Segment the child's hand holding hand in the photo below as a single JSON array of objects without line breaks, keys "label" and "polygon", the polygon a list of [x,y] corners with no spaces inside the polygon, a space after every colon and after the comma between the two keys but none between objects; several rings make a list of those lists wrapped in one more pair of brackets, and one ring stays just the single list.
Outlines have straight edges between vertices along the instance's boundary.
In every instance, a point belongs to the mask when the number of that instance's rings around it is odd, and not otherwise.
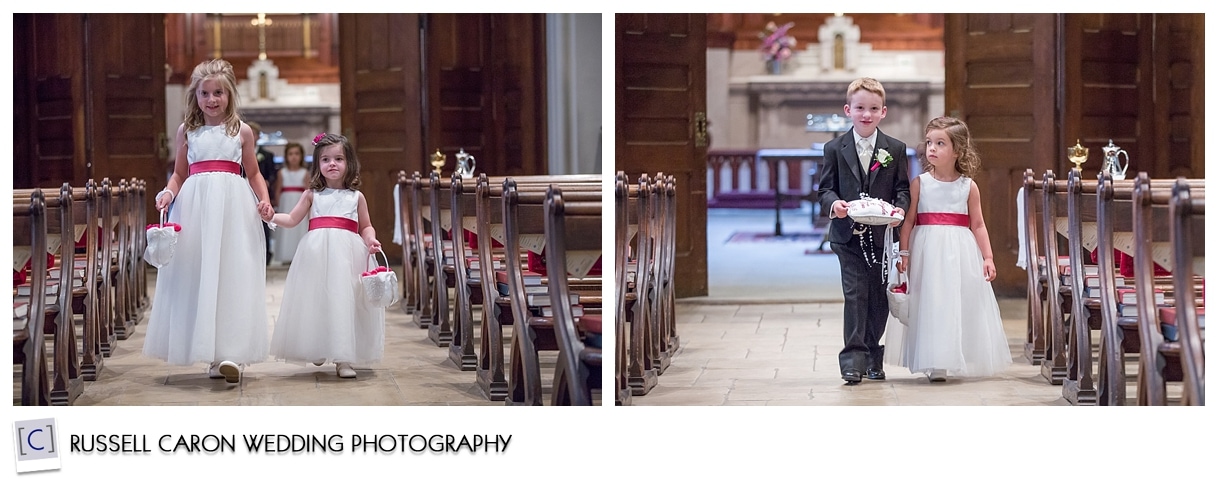
[{"label": "child's hand holding hand", "polygon": [[270,222],[273,218],[275,212],[273,208],[268,204],[270,203],[262,202],[258,205],[259,212],[262,220],[266,222]]}]

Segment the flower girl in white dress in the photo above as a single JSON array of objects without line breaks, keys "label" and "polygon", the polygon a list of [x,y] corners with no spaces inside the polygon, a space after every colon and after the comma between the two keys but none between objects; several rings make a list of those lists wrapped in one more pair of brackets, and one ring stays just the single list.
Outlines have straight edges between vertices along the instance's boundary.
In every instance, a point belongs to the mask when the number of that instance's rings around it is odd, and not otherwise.
[{"label": "flower girl in white dress", "polygon": [[314,141],[315,149],[309,186],[290,213],[264,214],[263,219],[285,227],[296,226],[310,213],[309,229],[299,244],[286,277],[281,307],[272,338],[270,350],[275,358],[291,362],[310,362],[319,366],[328,361],[334,362],[340,378],[356,378],[352,363],[365,364],[378,362],[383,356],[384,326],[384,310],[370,307],[364,302],[360,276],[366,270],[369,255],[379,252],[381,247],[371,223],[365,198],[356,188],[359,184],[359,165],[352,146],[345,136],[321,133]]},{"label": "flower girl in white dress", "polygon": [[[164,211],[172,205],[168,220],[182,226],[171,262],[159,269],[142,353],[174,365],[209,364],[208,375],[215,379],[223,378],[230,384],[240,383],[243,365],[261,362],[266,356],[265,239],[258,215],[271,210],[266,184],[258,168],[253,130],[239,119],[235,75],[229,62],[217,58],[200,63],[192,73],[184,121],[177,131],[175,167],[165,189],[155,196],[156,209]],[[248,178],[241,178],[243,166]]]},{"label": "flower girl in white dress", "polygon": [[[288,213],[296,206],[306,189],[307,176],[308,170],[304,164],[305,152],[303,146],[294,142],[286,144],[284,156],[284,167],[279,171],[276,183],[276,192],[275,196],[279,201],[276,211],[282,213]],[[291,261],[301,239],[307,231],[307,226],[298,225],[291,228],[282,227],[275,230],[274,235],[274,261],[279,264],[285,264]]]},{"label": "flower girl in white dress", "polygon": [[[1011,364],[1011,355],[991,281],[997,276],[989,237],[982,215],[979,190],[970,177],[979,169],[979,158],[964,122],[950,117],[941,117],[930,121],[925,130],[925,141],[921,149],[924,172],[911,182],[911,209],[917,216],[905,219],[900,238],[909,245],[909,250],[899,252],[898,271],[908,271],[910,316],[901,340],[900,359],[891,359],[915,373],[925,373],[932,382],[946,381],[947,375],[971,377],[996,375]],[[901,335],[899,330],[888,332],[890,340]]]}]

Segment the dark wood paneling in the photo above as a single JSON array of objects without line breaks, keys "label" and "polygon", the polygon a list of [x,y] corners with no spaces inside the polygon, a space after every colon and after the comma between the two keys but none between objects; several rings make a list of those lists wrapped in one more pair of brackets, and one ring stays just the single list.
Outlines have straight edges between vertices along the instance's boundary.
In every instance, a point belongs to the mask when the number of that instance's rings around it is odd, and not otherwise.
[{"label": "dark wood paneling", "polygon": [[33,47],[32,41],[34,24],[32,15],[14,13],[13,18],[13,62],[14,68],[12,73],[13,83],[13,102],[14,134],[13,141],[14,173],[13,184],[14,188],[29,188],[33,186],[34,171],[32,159],[34,152],[33,128],[29,125],[32,114],[31,106],[33,78],[29,69]]},{"label": "dark wood paneling", "polygon": [[495,175],[526,175],[543,174],[548,171],[546,132],[545,75],[538,72],[545,72],[544,14],[430,14],[426,16],[428,121],[425,127],[428,153],[439,150],[450,158],[444,174],[451,174],[455,154],[461,149],[477,158],[477,171]]},{"label": "dark wood paneling", "polygon": [[674,176],[677,188],[676,297],[705,296],[708,291],[706,240],[706,146],[695,143],[693,123],[697,113],[706,111],[706,16],[701,14],[616,14],[616,50],[616,168],[625,172],[635,181],[643,173],[653,176],[660,172]]},{"label": "dark wood paneling", "polygon": [[[421,19],[420,14],[340,14],[338,25],[341,49],[341,118],[343,134],[353,141],[361,167],[361,191],[367,200],[372,223],[382,241],[392,238],[394,225],[393,190],[399,170],[414,171],[424,169],[424,149],[422,129],[422,47],[420,43]],[[400,261],[400,252],[387,247],[386,254],[394,261]]]},{"label": "dark wood paneling", "polygon": [[1054,17],[1050,15],[972,14],[948,14],[945,21],[946,67],[945,106],[949,114],[959,117],[967,123],[981,157],[982,170],[974,179],[983,196],[982,206],[999,274],[993,285],[1000,294],[1013,295],[1022,293],[1024,282],[1017,269],[1006,267],[1014,264],[1018,252],[1015,197],[1024,169],[1030,167],[1040,171],[1049,167],[1057,136],[1054,126],[1057,108],[1053,89],[1056,69]]},{"label": "dark wood paneling", "polygon": [[[86,97],[87,122],[86,127],[87,163],[77,162],[78,183],[82,184],[86,178],[102,179],[109,176],[112,180],[136,178],[147,180],[147,191],[156,192],[165,187],[168,156],[165,134],[165,30],[163,14],[91,14],[86,17],[87,33],[85,39],[89,86]],[[145,207],[149,218],[155,218],[154,195],[148,195]]]},{"label": "dark wood paneling", "polygon": [[[14,89],[15,136],[20,139],[15,152],[21,156],[14,160],[23,164],[14,169],[14,186],[19,188],[32,187],[56,187],[84,175],[84,109],[80,108],[85,93],[82,42],[84,16],[80,14],[14,14],[14,24],[26,35],[14,37],[14,50],[21,50],[21,54],[14,54]],[[83,170],[77,173],[77,164]]]},{"label": "dark wood paneling", "polygon": [[946,57],[945,104],[948,112],[968,122],[981,153],[983,170],[976,181],[986,194],[983,206],[1000,273],[995,288],[1019,290],[1021,281],[1001,266],[1013,263],[1015,248],[1014,193],[1024,167],[1040,173],[1051,168],[1061,176],[1072,166],[1065,158],[1064,149],[1078,141],[1091,148],[1090,160],[1083,165],[1084,177],[1093,177],[1102,165],[1101,147],[1111,139],[1130,153],[1130,171],[1145,170],[1158,178],[1180,175],[1199,177],[1204,175],[1203,150],[1195,139],[1203,138],[1204,122],[1197,113],[1203,104],[1203,14],[948,14],[945,27]]}]

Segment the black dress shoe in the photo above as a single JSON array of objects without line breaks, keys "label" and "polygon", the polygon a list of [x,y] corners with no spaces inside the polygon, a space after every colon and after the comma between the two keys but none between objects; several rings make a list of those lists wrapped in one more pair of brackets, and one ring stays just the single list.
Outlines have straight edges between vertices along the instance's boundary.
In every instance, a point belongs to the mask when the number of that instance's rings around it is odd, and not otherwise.
[{"label": "black dress shoe", "polygon": [[866,374],[867,379],[872,380],[885,380],[886,378],[885,373],[882,369],[878,368],[869,368]]},{"label": "black dress shoe", "polygon": [[842,378],[846,383],[846,385],[856,385],[860,383],[862,379],[862,375],[857,371],[851,370],[842,373]]}]

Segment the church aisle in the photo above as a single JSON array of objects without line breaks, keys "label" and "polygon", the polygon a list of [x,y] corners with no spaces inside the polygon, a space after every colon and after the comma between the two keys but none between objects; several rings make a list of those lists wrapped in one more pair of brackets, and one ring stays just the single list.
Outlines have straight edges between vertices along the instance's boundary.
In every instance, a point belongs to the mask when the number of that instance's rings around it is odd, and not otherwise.
[{"label": "church aisle", "polygon": [[[658,377],[658,385],[646,395],[632,397],[632,405],[1068,405],[1059,386],[1052,386],[1040,376],[1040,368],[1022,358],[1027,306],[1024,298],[999,299],[1014,365],[997,377],[972,379],[951,378],[945,383],[930,384],[924,375],[914,375],[901,366],[885,365],[886,381],[868,381],[847,388],[840,377],[837,356],[842,347],[843,309],[838,259],[831,253],[807,253],[818,245],[814,242],[733,244],[723,241],[737,231],[773,231],[773,210],[711,209],[707,217],[710,296],[677,300],[677,331],[682,345],[667,371]],[[808,211],[783,210],[783,220],[790,232],[811,230]]]},{"label": "church aisle", "polygon": [[[270,361],[246,367],[242,382],[236,386],[208,378],[203,365],[183,367],[169,365],[141,354],[148,318],[143,319],[136,327],[132,337],[119,341],[113,355],[106,359],[103,373],[97,381],[87,382],[75,405],[266,405],[345,406],[504,405],[486,400],[475,383],[475,371],[459,371],[448,359],[447,348],[436,347],[427,337],[426,330],[415,327],[411,319],[395,305],[386,310],[385,358],[377,365],[354,365],[358,377],[354,379],[338,379],[334,364],[303,366]],[[267,272],[267,311],[271,318],[267,326],[273,329],[287,271],[286,267],[270,267]],[[148,282],[150,293],[155,286],[155,272],[150,270]],[[552,369],[543,369],[542,378],[546,383],[552,378]],[[543,365],[553,365],[553,359],[542,355]]]},{"label": "church aisle", "polygon": [[[658,384],[648,395],[631,397],[633,405],[705,405],[919,406],[950,405],[982,406],[993,405],[1069,405],[1061,395],[1061,387],[1051,385],[1040,376],[1040,367],[1031,365],[1019,354],[1006,372],[992,378],[950,378],[944,383],[929,383],[925,375],[915,375],[901,367],[886,364],[887,381],[865,380],[857,386],[846,386],[841,379],[837,359],[842,343],[842,303],[764,304],[720,304],[700,299],[677,302],[677,329],[682,345],[667,371],[658,377]],[[999,300],[1011,352],[1022,352],[1023,333],[1026,326],[1026,301],[1022,299]]]}]

